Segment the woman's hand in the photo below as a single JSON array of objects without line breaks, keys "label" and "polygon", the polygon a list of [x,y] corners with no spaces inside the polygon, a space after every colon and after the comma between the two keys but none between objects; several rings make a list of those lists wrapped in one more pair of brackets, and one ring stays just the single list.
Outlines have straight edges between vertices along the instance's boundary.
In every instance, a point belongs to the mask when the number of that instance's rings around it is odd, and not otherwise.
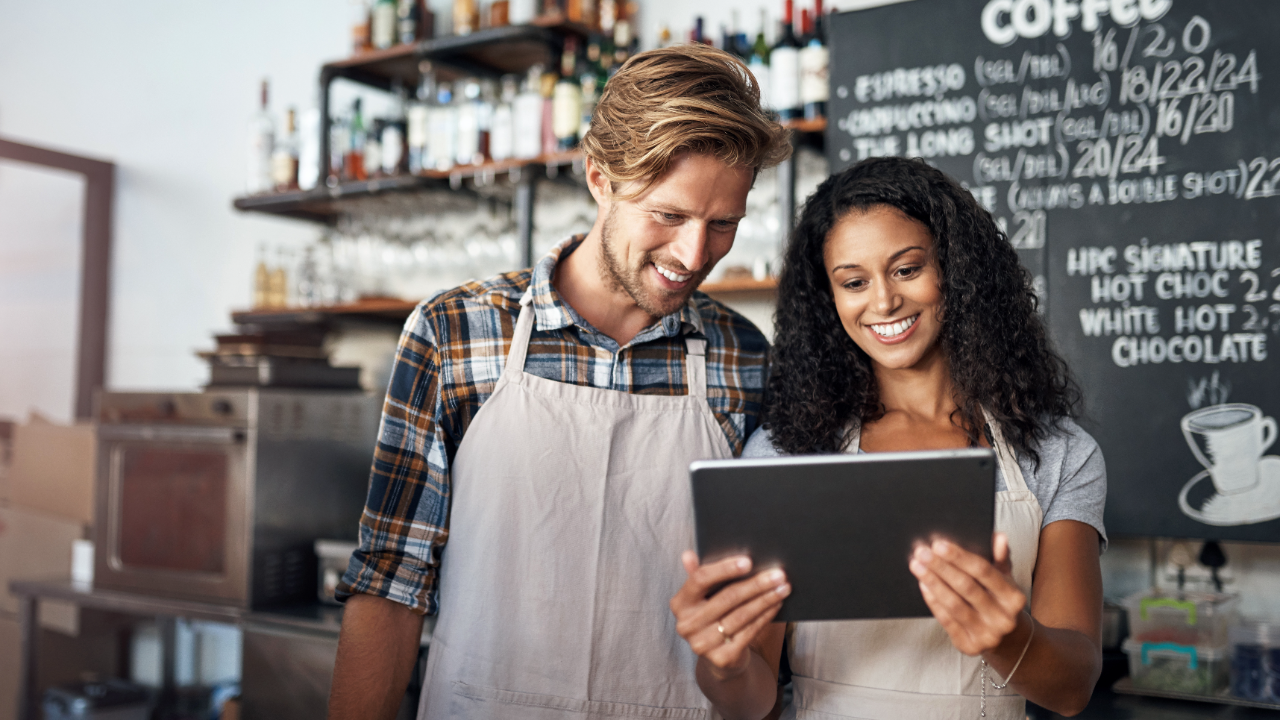
[{"label": "woman's hand", "polygon": [[681,557],[688,579],[670,602],[670,607],[677,620],[677,631],[689,644],[694,653],[707,662],[713,675],[722,681],[746,672],[751,660],[751,644],[763,628],[773,619],[791,589],[781,569],[768,570],[725,586],[708,598],[711,588],[747,574],[751,569],[751,560],[743,555],[700,566],[696,553],[687,550]]},{"label": "woman's hand", "polygon": [[953,644],[960,652],[973,656],[996,649],[1017,627],[1028,599],[1012,580],[1007,535],[997,532],[993,539],[993,563],[944,540],[918,545],[909,564],[910,571],[917,577],[923,597],[932,613],[949,635]]}]

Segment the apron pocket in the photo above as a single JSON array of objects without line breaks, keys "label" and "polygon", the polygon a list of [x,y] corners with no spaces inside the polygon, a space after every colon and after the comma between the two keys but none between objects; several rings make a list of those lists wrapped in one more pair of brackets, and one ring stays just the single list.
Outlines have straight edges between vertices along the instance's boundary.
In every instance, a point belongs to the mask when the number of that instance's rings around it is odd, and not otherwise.
[{"label": "apron pocket", "polygon": [[453,681],[453,694],[477,701],[537,708],[560,713],[578,713],[594,718],[653,718],[663,720],[707,720],[710,711],[700,708],[672,708],[616,702],[585,700],[544,694],[504,690],[470,685],[461,681]]}]

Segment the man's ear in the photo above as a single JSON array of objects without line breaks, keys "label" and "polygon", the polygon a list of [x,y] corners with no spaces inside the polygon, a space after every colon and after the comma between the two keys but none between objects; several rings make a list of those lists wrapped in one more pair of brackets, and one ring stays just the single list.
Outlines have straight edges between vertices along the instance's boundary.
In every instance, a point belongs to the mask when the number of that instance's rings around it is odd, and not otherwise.
[{"label": "man's ear", "polygon": [[613,193],[612,183],[596,164],[589,155],[585,161],[585,176],[589,190],[599,207],[606,210],[611,202]]}]

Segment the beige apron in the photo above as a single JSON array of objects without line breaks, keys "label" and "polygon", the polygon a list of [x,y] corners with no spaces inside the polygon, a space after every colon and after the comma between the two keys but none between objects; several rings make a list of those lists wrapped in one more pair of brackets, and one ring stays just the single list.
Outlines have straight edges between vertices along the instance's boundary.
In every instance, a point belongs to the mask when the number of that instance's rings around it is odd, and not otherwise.
[{"label": "beige apron", "polygon": [[552,381],[522,371],[536,315],[526,292],[503,374],[470,426],[454,458],[450,534],[440,567],[440,611],[430,648],[419,720],[467,719],[524,720],[631,718],[710,719],[710,705],[695,683],[695,656],[677,632],[668,602],[685,580],[679,555],[695,545],[688,467],[693,460],[731,458],[732,451],[706,400],[705,340],[686,338],[687,396],[637,395]]},{"label": "beige apron", "polygon": [[[933,618],[797,623],[791,639],[789,658],[793,674],[794,701],[783,717],[807,720],[854,718],[873,720],[977,720],[981,713],[981,657],[968,657],[955,649],[943,627]],[[998,427],[988,416],[998,462],[1008,490],[997,492],[995,528],[1008,535],[1015,583],[1029,598],[1043,513],[1036,496],[1028,489],[1016,459]],[[990,720],[1024,720],[1025,700],[1010,689],[999,691],[990,686],[1004,680],[989,667],[986,712]],[[859,448],[859,435],[856,431],[849,448]]]}]

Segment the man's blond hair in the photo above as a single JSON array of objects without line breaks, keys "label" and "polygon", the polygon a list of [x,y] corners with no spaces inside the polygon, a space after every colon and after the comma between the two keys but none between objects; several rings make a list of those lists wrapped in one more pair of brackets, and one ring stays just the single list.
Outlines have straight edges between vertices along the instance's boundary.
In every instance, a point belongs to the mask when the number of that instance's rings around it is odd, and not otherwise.
[{"label": "man's blond hair", "polygon": [[729,166],[746,166],[757,172],[785,160],[792,153],[787,130],[762,110],[759,86],[745,64],[729,53],[704,45],[691,43],[635,54],[608,82],[594,112],[589,130],[581,142],[586,154],[616,189],[623,183],[632,185],[621,199],[639,196],[661,177],[680,153],[688,151],[712,155]]}]

